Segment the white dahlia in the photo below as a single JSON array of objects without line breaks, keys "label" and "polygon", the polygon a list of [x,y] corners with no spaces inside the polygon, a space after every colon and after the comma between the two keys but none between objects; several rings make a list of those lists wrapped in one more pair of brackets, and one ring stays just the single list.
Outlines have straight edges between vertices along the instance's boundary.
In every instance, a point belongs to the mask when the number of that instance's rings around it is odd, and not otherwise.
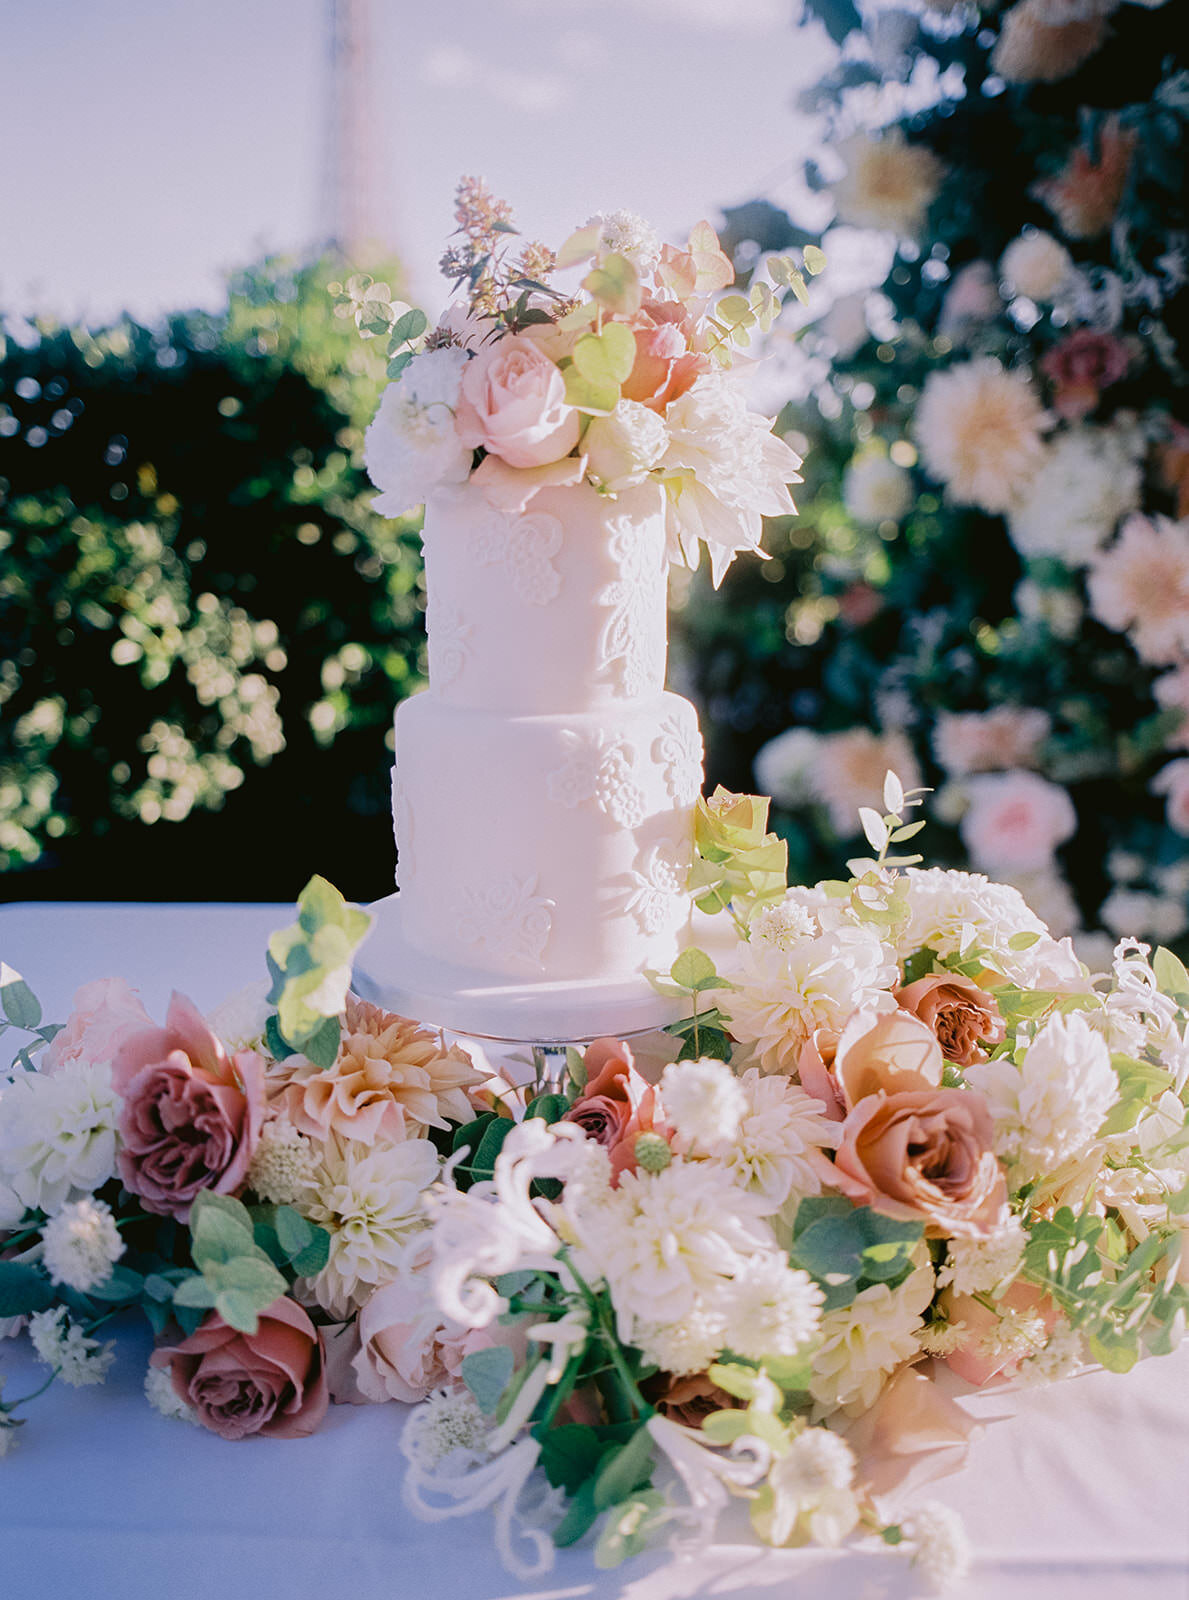
[{"label": "white dahlia", "polygon": [[983,357],[934,372],[927,379],[917,409],[915,426],[925,469],[945,486],[948,497],[958,504],[971,504],[991,513],[1004,513],[1016,504],[1042,464],[1046,415],[1025,374],[1006,370],[995,358]]},{"label": "white dahlia", "polygon": [[861,1291],[849,1306],[824,1314],[821,1320],[821,1343],[813,1357],[810,1393],[824,1415],[839,1409],[854,1417],[871,1408],[891,1371],[918,1355],[918,1335],[923,1326],[922,1314],[932,1299],[936,1280],[930,1266],[922,1263],[896,1290],[879,1283]]},{"label": "white dahlia", "polygon": [[782,1075],[766,1075],[751,1067],[739,1079],[747,1103],[732,1148],[722,1160],[739,1187],[762,1197],[766,1211],[777,1212],[795,1197],[819,1194],[830,1165],[823,1152],[837,1145],[838,1125],[827,1116],[824,1106],[797,1084]]},{"label": "white dahlia", "polygon": [[674,1062],[665,1068],[660,1083],[660,1095],[666,1122],[675,1132],[683,1149],[692,1149],[702,1153],[719,1153],[734,1141],[747,1106],[745,1093],[730,1067],[721,1060],[699,1059]]},{"label": "white dahlia", "polygon": [[467,480],[474,452],[459,440],[454,423],[462,376],[470,356],[464,349],[445,347],[418,354],[384,391],[376,415],[365,435],[364,460],[371,481],[380,491],[371,504],[384,516],[399,516],[421,505],[435,489]]},{"label": "white dahlia", "polygon": [[1039,470],[1008,517],[1008,532],[1018,551],[1026,557],[1053,556],[1072,568],[1092,562],[1121,519],[1139,506],[1141,493],[1141,471],[1132,434],[1109,428],[1084,425],[1061,431],[1045,448]]},{"label": "white dahlia", "polygon": [[[940,868],[908,868],[903,876],[910,916],[897,935],[897,953],[903,958],[926,946],[944,957],[974,946],[986,952],[1006,975],[1023,987],[1049,987],[1074,992],[1085,988],[1083,971],[1066,940],[1059,943],[1050,936],[1044,923],[1031,911],[1018,889],[988,880],[984,875]],[[1035,933],[1041,936],[1026,950],[1012,950],[1011,941],[1019,933]]]},{"label": "white dahlia", "polygon": [[0,1079],[0,1186],[12,1191],[21,1207],[53,1213],[75,1194],[92,1194],[115,1173],[117,1142],[117,1120],[123,1100],[111,1086],[109,1065],[77,1062],[62,1065],[54,1074],[22,1072],[9,1081]]},{"label": "white dahlia", "polygon": [[903,236],[914,236],[922,229],[930,205],[938,193],[945,170],[938,158],[924,146],[909,144],[899,129],[890,129],[877,138],[865,133],[855,134],[836,147],[847,166],[846,174],[832,186],[839,223],[893,231]]},{"label": "white dahlia", "polygon": [[999,264],[1000,273],[1011,291],[1041,304],[1051,304],[1067,284],[1073,269],[1073,260],[1066,248],[1048,232],[1027,227],[1004,251]]},{"label": "white dahlia", "polygon": [[1140,658],[1160,666],[1189,657],[1189,517],[1176,522],[1166,517],[1134,515],[1124,525],[1117,541],[1095,560],[1087,580],[1091,612],[1106,626],[1128,634]]},{"label": "white dahlia", "polygon": [[845,472],[843,483],[843,498],[847,509],[856,520],[870,524],[878,524],[885,521],[900,522],[911,508],[914,499],[911,474],[881,453],[869,452],[854,457]]}]

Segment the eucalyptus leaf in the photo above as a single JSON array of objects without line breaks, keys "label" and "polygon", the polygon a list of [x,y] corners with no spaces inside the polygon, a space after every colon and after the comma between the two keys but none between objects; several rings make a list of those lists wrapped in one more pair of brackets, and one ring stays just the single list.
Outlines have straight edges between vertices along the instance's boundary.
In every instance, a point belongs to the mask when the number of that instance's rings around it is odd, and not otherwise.
[{"label": "eucalyptus leaf", "polygon": [[626,1498],[650,1480],[655,1452],[654,1441],[642,1423],[628,1441],[610,1454],[599,1470],[594,1485],[594,1504],[601,1511]]},{"label": "eucalyptus leaf", "polygon": [[42,1268],[29,1263],[12,1261],[0,1261],[0,1320],[47,1310],[56,1298],[53,1286]]},{"label": "eucalyptus leaf", "polygon": [[0,962],[0,1006],[8,1020],[17,1027],[27,1031],[35,1030],[42,1019],[42,1008],[33,992],[20,974],[5,963]]},{"label": "eucalyptus leaf", "polygon": [[512,1350],[504,1345],[494,1345],[471,1353],[463,1359],[460,1370],[464,1382],[473,1395],[482,1413],[489,1416],[494,1414],[511,1377],[515,1363]]}]

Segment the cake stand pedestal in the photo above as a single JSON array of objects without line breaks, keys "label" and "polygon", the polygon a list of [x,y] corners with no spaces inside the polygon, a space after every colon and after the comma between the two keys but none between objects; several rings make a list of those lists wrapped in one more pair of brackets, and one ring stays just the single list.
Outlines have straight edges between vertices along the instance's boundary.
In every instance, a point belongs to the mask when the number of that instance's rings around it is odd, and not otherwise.
[{"label": "cake stand pedestal", "polygon": [[541,981],[495,977],[428,957],[405,937],[399,893],[372,904],[373,927],[356,960],[352,987],[365,999],[397,1013],[481,1042],[530,1047],[538,1079],[558,1080],[565,1067],[565,1046],[608,1035],[627,1040],[655,1033],[682,1016],[682,1001],[658,995],[642,975],[616,983],[593,980]]}]

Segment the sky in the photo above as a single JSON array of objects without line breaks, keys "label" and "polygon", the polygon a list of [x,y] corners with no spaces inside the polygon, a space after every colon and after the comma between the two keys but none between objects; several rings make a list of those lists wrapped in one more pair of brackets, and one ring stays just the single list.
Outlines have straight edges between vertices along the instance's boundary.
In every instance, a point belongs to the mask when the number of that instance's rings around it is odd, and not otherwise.
[{"label": "sky", "polygon": [[[597,210],[633,209],[673,239],[723,205],[763,195],[785,205],[797,195],[795,175],[812,130],[790,107],[795,90],[816,78],[829,53],[821,28],[792,26],[801,0],[371,0],[369,164],[375,176],[377,222],[408,269],[407,297],[438,310],[446,292],[435,266],[449,232],[454,185],[462,173],[480,174],[511,204],[523,233],[554,245]],[[218,304],[224,273],[271,249],[302,251],[327,230],[320,203],[328,86],[325,0],[0,0],[0,43],[8,134],[0,175],[0,309],[102,321],[126,309],[146,320],[167,309]]]}]

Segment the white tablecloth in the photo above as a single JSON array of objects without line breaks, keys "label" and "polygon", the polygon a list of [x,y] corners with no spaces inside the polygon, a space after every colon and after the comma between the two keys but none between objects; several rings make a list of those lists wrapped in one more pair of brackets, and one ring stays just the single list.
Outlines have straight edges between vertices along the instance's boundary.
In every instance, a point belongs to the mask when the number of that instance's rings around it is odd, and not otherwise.
[{"label": "white tablecloth", "polygon": [[[687,1600],[694,1596],[762,1600],[906,1600],[920,1591],[906,1564],[889,1555],[771,1552],[743,1543],[741,1524],[695,1565],[648,1556],[613,1573],[597,1573],[588,1550],[562,1551],[549,1578],[528,1584],[508,1577],[497,1567],[486,1516],[425,1526],[402,1509],[396,1440],[404,1415],[401,1407],[333,1408],[322,1431],[310,1441],[252,1441],[236,1446],[151,1412],[140,1394],[149,1337],[132,1327],[120,1335],[118,1359],[106,1386],[81,1391],[56,1386],[33,1406],[18,1448],[0,1464],[0,1600],[421,1600],[612,1600]],[[1189,1347],[1123,1377],[1098,1372],[1053,1388],[981,1401],[990,1415],[1014,1412],[975,1441],[966,1470],[924,1491],[962,1513],[978,1557],[963,1600],[1189,1600]],[[64,1016],[75,986],[94,977],[118,973],[136,984],[155,1015],[178,986],[205,1008],[262,971],[265,937],[292,918],[288,906],[0,906],[0,955],[27,977],[55,1019]],[[0,1367],[13,1397],[36,1386],[41,1374],[22,1341],[0,1346]]]}]

